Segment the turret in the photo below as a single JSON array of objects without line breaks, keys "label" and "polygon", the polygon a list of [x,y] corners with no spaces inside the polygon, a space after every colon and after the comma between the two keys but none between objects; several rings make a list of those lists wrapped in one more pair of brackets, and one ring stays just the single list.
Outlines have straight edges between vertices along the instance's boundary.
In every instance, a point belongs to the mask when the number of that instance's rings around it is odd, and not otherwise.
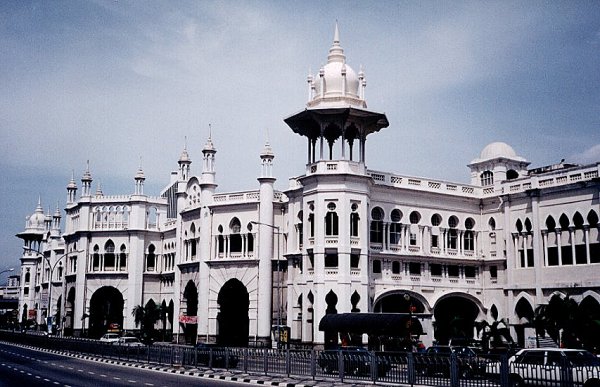
[{"label": "turret", "polygon": [[210,130],[209,136],[205,145],[202,151],[203,155],[203,162],[201,180],[200,184],[203,192],[202,197],[203,203],[207,203],[207,195],[211,196],[214,192],[217,186],[215,182],[215,178],[216,172],[215,167],[216,153],[217,151],[212,141],[212,134]]},{"label": "turret", "polygon": [[67,204],[73,203],[76,201],[77,187],[74,176],[74,171],[72,171],[72,174],[71,179],[68,184],[66,188],[67,190]]},{"label": "turret", "polygon": [[135,182],[135,195],[144,195],[144,185],[145,177],[140,161],[140,165],[136,174],[134,178]]},{"label": "turret", "polygon": [[179,180],[187,181],[190,175],[190,168],[192,161],[189,156],[187,150],[187,140],[178,162],[179,166]]},{"label": "turret", "polygon": [[93,180],[89,168],[89,161],[88,159],[86,169],[81,179],[82,185],[82,197],[87,197],[91,196],[91,185]]}]

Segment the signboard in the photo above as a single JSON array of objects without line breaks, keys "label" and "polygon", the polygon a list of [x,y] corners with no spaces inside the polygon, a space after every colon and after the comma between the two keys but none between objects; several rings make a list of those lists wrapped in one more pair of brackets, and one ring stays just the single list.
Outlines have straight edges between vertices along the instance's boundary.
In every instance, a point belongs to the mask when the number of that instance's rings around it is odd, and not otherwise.
[{"label": "signboard", "polygon": [[36,309],[29,309],[28,312],[28,319],[35,319],[37,315],[37,313]]},{"label": "signboard", "polygon": [[197,324],[197,316],[192,316],[180,315],[179,317],[179,321],[180,323],[189,324]]},{"label": "signboard", "polygon": [[47,309],[48,307],[48,294],[46,293],[42,293],[40,298],[40,307],[43,309]]}]

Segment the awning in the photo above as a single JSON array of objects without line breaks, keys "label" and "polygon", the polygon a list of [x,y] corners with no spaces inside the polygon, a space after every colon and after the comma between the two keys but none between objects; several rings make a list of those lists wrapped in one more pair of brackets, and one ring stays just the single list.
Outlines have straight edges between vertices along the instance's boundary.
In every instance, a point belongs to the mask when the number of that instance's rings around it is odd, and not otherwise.
[{"label": "awning", "polygon": [[395,336],[396,335],[406,335],[409,330],[411,334],[420,335],[424,334],[419,318],[431,318],[431,314],[413,313],[410,326],[407,325],[410,314],[406,313],[343,313],[341,314],[328,314],[323,317],[319,324],[319,330],[324,331],[332,331],[350,333],[385,335]]}]

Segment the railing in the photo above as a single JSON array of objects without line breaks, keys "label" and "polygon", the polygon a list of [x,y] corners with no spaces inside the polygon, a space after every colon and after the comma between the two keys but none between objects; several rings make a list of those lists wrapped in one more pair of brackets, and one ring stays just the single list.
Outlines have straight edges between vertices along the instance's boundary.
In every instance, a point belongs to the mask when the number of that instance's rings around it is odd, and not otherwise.
[{"label": "railing", "polygon": [[202,344],[196,347],[183,345],[163,344],[130,346],[107,343],[89,339],[67,338],[0,331],[0,341],[70,353],[86,354],[101,358],[182,368],[223,369],[257,375],[276,375],[301,379],[326,380],[336,379],[344,383],[359,381],[393,385],[458,386],[505,387],[516,385],[524,379],[535,379],[539,385],[554,385],[565,387],[584,381],[592,385],[598,380],[598,366],[574,366],[564,361],[559,364],[544,367],[544,372],[537,372],[536,367],[509,362],[507,353],[499,354],[482,354],[460,355],[458,351],[451,353],[375,352],[360,348],[343,348],[335,350],[323,350],[217,347]]}]

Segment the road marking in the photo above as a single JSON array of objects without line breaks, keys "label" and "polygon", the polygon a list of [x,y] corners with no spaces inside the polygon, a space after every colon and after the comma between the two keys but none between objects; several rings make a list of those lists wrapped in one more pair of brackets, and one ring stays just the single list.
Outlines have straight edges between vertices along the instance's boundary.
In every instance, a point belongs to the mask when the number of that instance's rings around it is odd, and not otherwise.
[{"label": "road marking", "polygon": [[79,372],[84,372],[84,370],[80,369],[76,370]]},{"label": "road marking", "polygon": [[53,384],[58,385],[59,383],[60,382],[54,381]]},{"label": "road marking", "polygon": [[44,377],[43,381],[47,382],[51,381],[49,379],[45,378]]},{"label": "road marking", "polygon": [[133,383],[137,383],[137,381],[133,380],[128,380],[128,382]]},{"label": "road marking", "polygon": [[25,373],[25,371],[23,370],[21,370],[20,373]]},{"label": "road marking", "polygon": [[63,365],[58,366],[61,368],[65,368],[65,366]]},{"label": "road marking", "polygon": [[36,380],[37,379],[41,379],[42,378],[38,375],[35,375]]},{"label": "road marking", "polygon": [[113,379],[117,380],[121,380],[121,378],[117,377],[113,377]]},{"label": "road marking", "polygon": [[91,371],[88,371],[88,374],[93,375],[95,375],[95,373]]},{"label": "road marking", "polygon": [[98,375],[102,377],[107,377],[107,375],[103,374]]},{"label": "road marking", "polygon": [[145,383],[146,386],[154,386],[154,384],[150,383]]}]

